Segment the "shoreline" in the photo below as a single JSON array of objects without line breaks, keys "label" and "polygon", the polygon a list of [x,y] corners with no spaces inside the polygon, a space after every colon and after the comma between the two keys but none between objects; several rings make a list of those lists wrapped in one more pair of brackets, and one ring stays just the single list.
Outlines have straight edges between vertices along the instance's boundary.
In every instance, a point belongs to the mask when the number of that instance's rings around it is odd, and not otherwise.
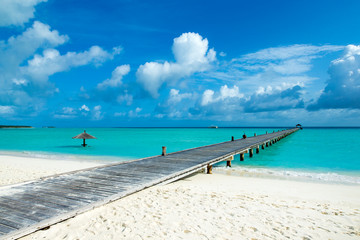
[{"label": "shoreline", "polygon": [[[261,239],[310,238],[357,239],[360,235],[360,185],[333,184],[325,182],[310,182],[242,176],[227,175],[220,172],[215,167],[213,175],[200,173],[170,184],[152,187],[84,213],[60,223],[51,226],[48,230],[38,231],[22,238],[23,240],[36,239],[75,239],[79,238],[92,239],[117,239],[121,238],[130,239],[246,239],[254,238]],[[98,166],[93,162],[87,162],[65,161],[50,159],[25,158],[0,155],[0,183],[15,183],[88,167]]]},{"label": "shoreline", "polygon": [[[232,168],[223,167],[225,163],[215,165],[214,169],[218,173],[226,175],[258,178],[273,179],[297,181],[318,183],[321,182],[334,184],[355,185],[360,185],[360,171],[334,171],[318,170],[290,168],[274,168],[254,166],[233,164]],[[52,161],[56,167],[61,164],[65,164],[70,171],[81,169],[82,165],[78,163],[86,163],[84,168],[89,168],[86,166],[95,166],[106,165],[121,162],[136,160],[139,158],[93,155],[69,154],[34,151],[8,151],[0,150],[0,163],[5,164],[5,165],[10,163],[1,159],[5,157],[10,158],[25,158],[22,160],[28,159],[28,161]]]}]

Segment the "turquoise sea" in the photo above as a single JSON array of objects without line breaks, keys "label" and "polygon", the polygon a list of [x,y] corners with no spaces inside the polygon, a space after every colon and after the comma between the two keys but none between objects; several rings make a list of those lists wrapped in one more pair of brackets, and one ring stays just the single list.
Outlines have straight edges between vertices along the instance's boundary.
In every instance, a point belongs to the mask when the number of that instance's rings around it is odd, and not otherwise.
[{"label": "turquoise sea", "polygon": [[[34,128],[32,129],[0,129],[0,148],[1,154],[11,154],[35,157],[41,157],[63,159],[75,158],[97,160],[108,162],[121,161],[151,156],[161,154],[161,146],[167,146],[167,152],[171,152],[230,140],[232,136],[239,139],[244,132],[249,136],[280,130],[286,128],[220,128],[216,129],[208,128],[87,128],[87,133],[94,135],[97,139],[86,140],[89,146],[85,148],[81,146],[82,140],[71,138],[85,130],[77,128]],[[230,172],[237,174],[261,177],[294,178],[360,184],[360,128],[304,128],[270,147],[262,150],[252,158],[245,157],[245,161],[240,163],[238,155],[233,162],[233,167]],[[224,170],[224,164],[218,164],[217,169]]]}]

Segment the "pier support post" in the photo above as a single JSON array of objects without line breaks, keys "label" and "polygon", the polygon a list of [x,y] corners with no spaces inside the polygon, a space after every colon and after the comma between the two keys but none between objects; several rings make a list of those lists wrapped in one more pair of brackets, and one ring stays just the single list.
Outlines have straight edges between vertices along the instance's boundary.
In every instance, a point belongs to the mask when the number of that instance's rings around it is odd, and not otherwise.
[{"label": "pier support post", "polygon": [[265,147],[263,143],[262,145],[262,149],[265,149]]},{"label": "pier support post", "polygon": [[258,145],[256,148],[256,153],[259,154],[259,149],[260,149]]},{"label": "pier support post", "polygon": [[266,147],[269,147],[269,142],[266,142]]},{"label": "pier support post", "polygon": [[240,161],[244,161],[244,153],[240,153]]},{"label": "pier support post", "polygon": [[162,156],[165,156],[166,154],[166,146],[162,146]]},{"label": "pier support post", "polygon": [[226,167],[231,167],[231,161],[227,161]]},{"label": "pier support post", "polygon": [[249,157],[253,157],[253,149],[251,147],[249,150]]},{"label": "pier support post", "polygon": [[255,136],[257,136],[255,132],[254,135]]},{"label": "pier support post", "polygon": [[227,167],[231,167],[231,162],[234,158],[234,156],[232,156],[227,159],[227,164],[226,165]]},{"label": "pier support post", "polygon": [[234,141],[234,136],[232,136],[231,139],[231,141]]},{"label": "pier support post", "polygon": [[269,145],[272,146],[272,140],[270,140]]},{"label": "pier support post", "polygon": [[212,174],[212,165],[209,165],[208,163],[207,168],[207,174]]}]

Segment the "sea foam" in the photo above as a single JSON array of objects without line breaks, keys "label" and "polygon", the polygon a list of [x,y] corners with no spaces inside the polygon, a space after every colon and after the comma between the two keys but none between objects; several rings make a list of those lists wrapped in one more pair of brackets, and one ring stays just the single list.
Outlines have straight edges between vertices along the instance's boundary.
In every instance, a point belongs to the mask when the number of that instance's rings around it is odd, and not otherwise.
[{"label": "sea foam", "polygon": [[244,167],[236,166],[232,168],[220,167],[215,167],[213,171],[229,175],[245,176],[250,177],[271,178],[292,180],[309,181],[326,182],[330,183],[349,184],[360,184],[360,176],[347,175],[339,173],[333,172],[314,172],[298,170],[279,169],[269,168],[264,168]]}]

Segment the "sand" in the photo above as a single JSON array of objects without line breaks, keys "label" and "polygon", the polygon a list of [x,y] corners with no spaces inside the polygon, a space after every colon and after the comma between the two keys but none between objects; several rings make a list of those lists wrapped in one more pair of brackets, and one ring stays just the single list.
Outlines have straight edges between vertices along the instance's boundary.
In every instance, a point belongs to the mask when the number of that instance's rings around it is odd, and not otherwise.
[{"label": "sand", "polygon": [[64,159],[66,160],[28,157],[5,155],[0,155],[0,186],[12,184],[38,179],[42,177],[61,173],[73,171],[81,169],[93,167],[101,165],[101,162],[91,161],[86,161],[74,160]]},{"label": "sand", "polygon": [[[39,231],[20,239],[155,239],[360,239],[360,186],[306,182],[249,177],[229,176],[217,173],[215,168],[213,175],[198,174],[171,184],[153,187],[87,212],[65,221],[52,226],[47,230]],[[39,177],[41,172],[30,173],[36,168],[34,162],[31,169],[17,171],[13,168],[17,179],[25,179],[29,176]],[[56,169],[52,168],[48,173],[45,168],[40,171],[45,174],[52,174]],[[48,159],[46,166],[52,166],[49,161],[54,161]],[[20,177],[23,172],[27,172],[26,176]],[[3,180],[1,175],[1,182],[9,182]]]}]

